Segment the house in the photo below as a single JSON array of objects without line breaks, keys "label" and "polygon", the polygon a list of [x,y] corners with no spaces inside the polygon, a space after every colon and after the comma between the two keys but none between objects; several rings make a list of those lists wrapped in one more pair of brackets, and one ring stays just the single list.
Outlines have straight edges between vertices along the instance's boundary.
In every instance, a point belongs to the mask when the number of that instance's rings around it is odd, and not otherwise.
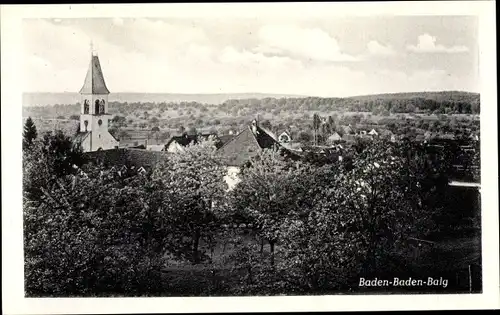
[{"label": "house", "polygon": [[207,134],[189,135],[185,133],[181,136],[175,136],[170,139],[165,145],[165,151],[172,153],[182,151],[187,146],[191,144],[197,144],[200,138],[207,139],[211,137],[215,140],[217,148],[222,147],[222,142],[218,136],[214,134]]},{"label": "house", "polygon": [[367,135],[373,136],[377,136],[379,135],[377,131],[375,129],[371,129],[371,131],[367,133],[369,134]]},{"label": "house", "polygon": [[281,145],[268,133],[261,127],[260,127],[255,119],[250,126],[242,131],[218,149],[218,155],[226,160],[226,164],[230,166],[235,166],[239,167],[242,166],[254,156],[258,155],[263,149],[269,149],[281,147]]},{"label": "house", "polygon": [[284,131],[279,135],[278,140],[281,143],[288,143],[292,141],[292,139],[290,133],[286,131]]},{"label": "house", "polygon": [[251,126],[249,126],[219,148],[216,154],[223,160],[227,167],[227,174],[225,178],[230,190],[239,180],[237,177],[242,167],[254,157],[260,154],[265,149],[281,150],[281,152],[287,156],[298,159],[299,157],[295,152],[284,147],[271,135],[263,128],[259,126],[257,121],[253,119]]},{"label": "house", "polygon": [[397,141],[397,136],[391,131],[387,129],[382,129],[378,131],[380,136],[381,137],[390,141],[393,142]]},{"label": "house", "polygon": [[477,134],[473,133],[472,132],[469,136],[469,140],[470,139],[474,141],[479,141],[479,136]]},{"label": "house", "polygon": [[327,143],[330,143],[331,144],[335,142],[343,140],[342,139],[342,137],[338,134],[340,133],[335,132],[327,138]]},{"label": "house", "polygon": [[80,115],[80,124],[79,131],[73,140],[75,145],[81,146],[83,152],[90,152],[118,148],[119,143],[109,131],[109,123],[111,115],[109,112],[108,96],[110,93],[106,85],[98,56],[91,52],[89,67],[83,85],[79,93],[81,98]]},{"label": "house", "polygon": [[347,125],[349,126],[342,126],[342,128],[344,135],[349,134],[353,134],[355,133],[354,130],[351,125]]},{"label": "house", "polygon": [[342,140],[347,142],[351,142],[356,141],[356,135],[352,134],[345,133],[342,137]]}]

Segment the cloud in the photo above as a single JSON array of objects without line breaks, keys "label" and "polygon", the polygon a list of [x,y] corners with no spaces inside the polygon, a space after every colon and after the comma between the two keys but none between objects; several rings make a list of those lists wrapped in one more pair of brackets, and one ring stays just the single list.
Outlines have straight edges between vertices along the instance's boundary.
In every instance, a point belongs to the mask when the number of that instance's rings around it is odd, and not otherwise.
[{"label": "cloud", "polygon": [[418,36],[418,45],[407,45],[407,49],[413,52],[420,53],[458,53],[467,52],[469,49],[465,46],[457,46],[447,47],[443,45],[437,44],[436,43],[437,38],[426,33],[422,35]]},{"label": "cloud", "polygon": [[238,50],[231,46],[226,46],[221,52],[219,56],[219,60],[224,63],[229,64],[236,65],[240,64],[253,67],[269,67],[274,68],[283,66],[300,65],[300,61],[297,61],[285,56],[269,56],[259,52],[253,52],[245,50]]},{"label": "cloud", "polygon": [[303,28],[292,25],[265,25],[259,29],[258,36],[261,43],[255,50],[262,53],[277,54],[286,54],[290,56],[306,58],[307,59],[321,61],[355,61],[356,57],[343,53],[336,39],[332,37],[326,32],[319,28]]},{"label": "cloud", "polygon": [[112,21],[114,25],[119,26],[123,26],[124,22],[125,21],[121,18],[116,17],[115,19],[114,17]]},{"label": "cloud", "polygon": [[385,46],[374,40],[371,40],[367,45],[368,50],[370,54],[375,55],[392,55],[396,54],[395,50],[390,46]]},{"label": "cloud", "polygon": [[[392,47],[375,42],[360,43],[360,48],[366,47],[368,67],[358,63],[324,62],[346,59],[347,54],[341,49],[335,39],[319,28],[281,27],[262,28],[252,45],[240,45],[235,41],[214,42],[209,28],[198,27],[188,23],[177,23],[147,19],[127,19],[122,27],[103,27],[98,29],[84,26],[87,22],[55,24],[48,20],[27,21],[23,32],[25,55],[25,91],[76,92],[81,88],[89,62],[89,42],[92,37],[97,49],[107,85],[112,93],[122,92],[191,93],[225,93],[252,92],[331,96],[345,96],[374,93],[448,89],[465,90],[476,82],[468,75],[458,76],[443,70],[425,70],[413,71],[408,67],[398,66],[398,71],[382,70],[383,65],[393,63],[392,58],[386,58],[383,63],[371,62],[368,58],[377,54],[387,54]],[[103,24],[113,26],[112,18]],[[419,54],[419,60],[428,56]]]}]

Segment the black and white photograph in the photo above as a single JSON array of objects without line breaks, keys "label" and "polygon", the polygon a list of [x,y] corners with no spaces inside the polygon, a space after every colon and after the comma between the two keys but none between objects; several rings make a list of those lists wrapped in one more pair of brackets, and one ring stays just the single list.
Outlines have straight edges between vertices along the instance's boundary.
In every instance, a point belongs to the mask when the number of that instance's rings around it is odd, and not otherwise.
[{"label": "black and white photograph", "polygon": [[[264,298],[276,298],[267,302],[291,310],[281,298],[308,298],[296,310],[343,309],[334,299],[350,298],[349,309],[365,309],[363,299],[391,298],[450,299],[478,307],[498,306],[498,198],[495,47],[494,6],[491,1],[430,3],[426,12],[417,3],[326,3],[194,4],[120,5],[75,5],[2,7],[2,142],[15,153],[8,159],[17,165],[2,179],[3,201],[3,254],[18,271],[11,273],[12,297],[33,303],[30,310],[19,308],[22,313],[82,312],[75,304],[71,309],[41,309],[43,303],[107,301],[108,305],[123,303],[121,298],[140,298],[142,304],[160,297],[165,312],[171,299],[190,310],[199,297],[214,310],[226,310],[225,298],[238,310]],[[11,88],[12,101],[4,99],[4,91]],[[94,313],[108,312],[109,308],[100,309],[94,303]],[[2,153],[2,169],[11,168]],[[253,298],[239,305],[236,298]],[[3,277],[10,272],[3,261]],[[426,304],[412,303],[417,310]]]}]

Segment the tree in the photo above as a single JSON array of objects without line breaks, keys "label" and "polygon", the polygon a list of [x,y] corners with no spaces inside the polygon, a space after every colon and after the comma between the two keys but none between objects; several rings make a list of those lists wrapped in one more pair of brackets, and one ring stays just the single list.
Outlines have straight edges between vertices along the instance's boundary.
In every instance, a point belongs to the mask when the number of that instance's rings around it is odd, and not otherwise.
[{"label": "tree", "polygon": [[266,119],[267,120],[263,120],[260,124],[260,125],[268,130],[271,130],[272,128],[271,122],[270,121]]},{"label": "tree", "polygon": [[80,118],[80,116],[78,115],[72,115],[68,118],[71,120],[79,120]]},{"label": "tree", "polygon": [[50,132],[44,134],[43,139],[39,139],[33,143],[32,148],[23,155],[23,187],[24,191],[34,198],[42,194],[42,189],[47,186],[56,179],[77,172],[77,168],[87,162],[81,148],[78,144],[74,144],[71,139],[63,134],[62,131],[57,131],[54,135]]},{"label": "tree", "polygon": [[185,127],[181,125],[180,127],[179,125],[178,132],[179,134],[183,134],[185,131]]},{"label": "tree", "polygon": [[271,258],[271,265],[274,265],[275,244],[280,240],[279,230],[280,222],[292,212],[297,211],[301,204],[299,199],[306,180],[301,171],[302,164],[287,160],[279,151],[265,150],[260,154],[251,160],[248,166],[241,171],[240,181],[231,192],[229,197],[230,208],[234,217],[252,224],[257,227],[262,240],[266,240],[270,244]]},{"label": "tree", "polygon": [[214,233],[218,226],[218,207],[221,203],[225,191],[226,185],[223,179],[226,171],[219,159],[215,157],[216,148],[214,139],[200,140],[197,144],[190,144],[181,152],[174,153],[155,167],[152,177],[155,182],[161,185],[163,191],[173,192],[165,195],[163,202],[165,209],[164,215],[174,224],[169,227],[172,248],[170,250],[176,257],[190,260],[194,265],[207,258],[200,249],[200,240],[211,244]]},{"label": "tree", "polygon": [[161,291],[160,270],[164,263],[165,234],[169,225],[162,212],[158,190],[146,176],[137,174],[131,175],[100,167],[93,166],[85,169],[85,173],[64,176],[43,188],[45,194],[39,198],[24,198],[24,209],[25,288],[27,296],[71,296],[121,294],[134,295],[154,294]]},{"label": "tree", "polygon": [[131,139],[131,135],[125,130],[120,130],[117,135],[120,140],[122,140]]},{"label": "tree", "polygon": [[23,150],[27,150],[28,149],[32,146],[33,142],[37,137],[38,135],[36,127],[31,117],[28,117],[26,121],[24,126],[23,137]]},{"label": "tree", "polygon": [[374,141],[356,155],[352,169],[336,166],[335,171],[324,177],[321,182],[323,188],[317,191],[308,211],[304,211],[302,216],[289,217],[282,220],[280,231],[283,241],[282,251],[283,255],[279,268],[286,271],[286,281],[307,290],[351,288],[359,279],[359,275],[368,276],[380,271],[382,267],[396,271],[397,266],[402,264],[400,254],[405,248],[404,242],[408,237],[425,235],[432,227],[433,212],[437,209],[426,203],[432,190],[428,186],[431,180],[429,168],[423,168],[427,160],[414,155],[408,156],[408,147],[399,147],[386,142]]},{"label": "tree", "polygon": [[313,116],[313,122],[314,138],[314,142],[316,145],[318,144],[317,133],[321,123],[321,119],[318,114],[315,113]]},{"label": "tree", "polygon": [[191,127],[187,132],[188,135],[196,135],[198,132],[196,128],[195,127]]},{"label": "tree", "polygon": [[301,130],[298,134],[297,139],[301,142],[306,143],[310,142],[312,137],[311,136],[308,132],[302,131]]},{"label": "tree", "polygon": [[333,116],[328,116],[327,127],[327,132],[330,134],[334,133],[336,129],[336,127],[335,120],[331,117]]},{"label": "tree", "polygon": [[168,140],[171,136],[169,132],[167,131],[165,131],[161,133],[159,138],[162,140]]},{"label": "tree", "polygon": [[[123,127],[126,122],[126,117],[118,115],[116,115],[112,118],[111,123],[118,128],[119,128]],[[131,123],[133,122],[128,122]]]}]

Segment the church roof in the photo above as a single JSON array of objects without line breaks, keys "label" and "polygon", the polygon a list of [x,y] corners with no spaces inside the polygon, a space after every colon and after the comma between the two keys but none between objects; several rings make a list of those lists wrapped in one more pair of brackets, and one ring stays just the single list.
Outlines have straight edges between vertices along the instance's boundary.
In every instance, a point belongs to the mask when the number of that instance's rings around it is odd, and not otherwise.
[{"label": "church roof", "polygon": [[98,56],[92,55],[88,70],[85,79],[83,86],[80,91],[80,94],[108,94],[110,93],[105,83],[103,73],[100,64]]}]

